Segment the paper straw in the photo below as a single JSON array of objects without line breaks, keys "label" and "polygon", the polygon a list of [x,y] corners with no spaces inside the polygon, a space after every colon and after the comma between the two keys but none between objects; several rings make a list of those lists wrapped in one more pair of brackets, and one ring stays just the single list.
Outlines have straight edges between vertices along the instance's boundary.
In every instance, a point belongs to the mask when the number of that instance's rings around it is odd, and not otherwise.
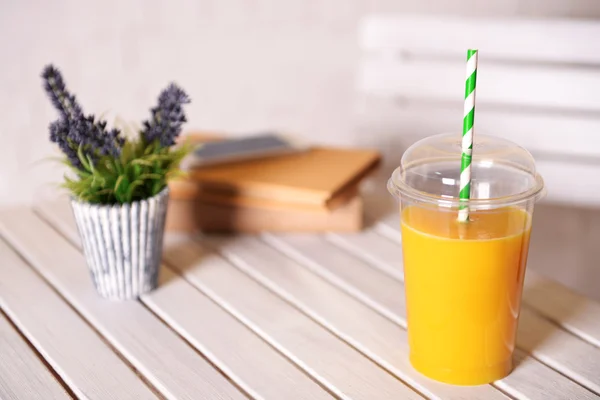
[{"label": "paper straw", "polygon": [[[459,200],[467,202],[470,198],[471,184],[471,165],[473,141],[476,85],[478,51],[470,48],[467,52],[467,62],[465,91],[464,114],[463,126],[461,167]],[[469,219],[469,210],[467,204],[459,206],[458,220],[466,223]]]}]

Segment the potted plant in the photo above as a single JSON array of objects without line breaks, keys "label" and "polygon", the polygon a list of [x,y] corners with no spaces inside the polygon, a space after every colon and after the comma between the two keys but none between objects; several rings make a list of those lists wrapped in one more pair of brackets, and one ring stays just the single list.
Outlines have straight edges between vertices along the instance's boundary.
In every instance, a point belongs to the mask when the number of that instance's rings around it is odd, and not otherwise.
[{"label": "potted plant", "polygon": [[189,151],[188,145],[173,147],[186,119],[183,106],[191,101],[186,93],[173,83],[160,93],[157,105],[151,109],[150,116],[132,137],[127,137],[117,128],[107,128],[107,122],[91,114],[85,114],[75,96],[68,91],[59,69],[49,64],[43,71],[42,76],[46,92],[61,116],[49,126],[51,141],[57,144],[64,155],[64,162],[72,173],[65,176],[63,185],[70,193],[72,207],[93,282],[99,294],[104,297],[119,300],[135,298],[156,288],[162,253],[162,243],[169,191],[167,181],[180,173],[179,164]]}]

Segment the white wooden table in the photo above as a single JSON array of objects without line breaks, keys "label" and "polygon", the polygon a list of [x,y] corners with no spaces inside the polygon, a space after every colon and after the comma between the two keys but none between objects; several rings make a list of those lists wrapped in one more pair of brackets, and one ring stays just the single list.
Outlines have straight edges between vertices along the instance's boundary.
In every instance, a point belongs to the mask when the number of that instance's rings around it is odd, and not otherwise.
[{"label": "white wooden table", "polygon": [[160,288],[136,301],[116,303],[101,299],[94,291],[80,250],[78,235],[66,201],[27,208],[0,210],[0,399],[50,399],[73,398],[108,399],[336,399],[404,399],[429,398],[452,399],[600,399],[600,305],[528,270],[513,374],[491,385],[470,388],[449,386],[428,380],[413,370],[408,363],[400,239],[396,215],[388,215],[360,234],[290,235],[265,234],[258,236],[189,238],[167,236]]}]

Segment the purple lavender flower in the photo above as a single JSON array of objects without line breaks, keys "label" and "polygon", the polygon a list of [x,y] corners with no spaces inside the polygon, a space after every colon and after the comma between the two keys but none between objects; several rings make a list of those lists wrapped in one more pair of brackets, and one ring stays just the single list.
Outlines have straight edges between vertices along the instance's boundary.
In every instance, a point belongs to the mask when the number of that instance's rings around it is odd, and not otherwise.
[{"label": "purple lavender flower", "polygon": [[44,87],[53,104],[64,119],[70,120],[74,119],[83,114],[83,112],[74,95],[73,95],[67,90],[66,85],[59,70],[52,65],[48,65],[43,69],[42,77],[44,81]]},{"label": "purple lavender flower", "polygon": [[66,156],[70,164],[80,170],[83,166],[78,157],[77,151],[77,147],[73,141],[69,138],[70,124],[68,120],[62,118],[51,123],[49,127],[50,135],[50,140],[58,145],[61,150]]},{"label": "purple lavender flower", "polygon": [[96,120],[94,115],[85,116],[74,95],[70,94],[60,73],[54,66],[48,65],[42,74],[44,81],[44,86],[52,102],[61,114],[61,118],[51,124],[49,128],[51,141],[57,144],[69,161],[74,167],[82,170],[83,166],[78,156],[78,151],[80,148],[85,157],[95,164],[100,157],[105,156],[118,157],[125,140],[117,129],[107,130],[105,121]]},{"label": "purple lavender flower", "polygon": [[158,99],[158,105],[151,109],[151,119],[143,122],[144,128],[142,132],[143,139],[148,143],[158,140],[161,147],[168,147],[173,145],[181,132],[182,125],[187,121],[182,105],[190,103],[190,99],[186,93],[174,83],[171,83],[166,89],[162,91]]},{"label": "purple lavender flower", "polygon": [[74,121],[69,131],[69,136],[73,142],[77,143],[83,146],[85,152],[91,153],[93,159],[99,156],[107,156],[118,157],[125,140],[120,134],[120,130],[114,129],[106,131],[106,122],[100,120],[95,122],[93,114],[85,117],[81,117]]},{"label": "purple lavender flower", "polygon": [[81,148],[84,155],[91,160],[94,165],[101,156],[107,156],[118,157],[125,140],[117,129],[106,131],[106,121],[94,121],[94,116],[91,115],[86,117],[82,116],[72,122],[62,118],[50,124],[50,140],[58,145],[69,161],[76,168],[81,169],[83,166],[78,156],[78,149]]}]

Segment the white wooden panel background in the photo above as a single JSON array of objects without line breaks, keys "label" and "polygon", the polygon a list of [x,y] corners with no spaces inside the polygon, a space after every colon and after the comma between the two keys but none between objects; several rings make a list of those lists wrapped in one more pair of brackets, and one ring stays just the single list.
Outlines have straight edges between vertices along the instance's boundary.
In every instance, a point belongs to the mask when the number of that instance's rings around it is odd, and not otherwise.
[{"label": "white wooden panel background", "polygon": [[[364,48],[372,49],[376,48],[393,50],[400,48],[422,54],[437,54],[441,56],[457,56],[456,49],[476,48],[485,49],[490,59],[501,59],[515,61],[541,61],[570,64],[575,63],[594,65],[600,61],[600,55],[593,51],[598,49],[598,43],[590,43],[586,40],[578,40],[600,35],[600,27],[592,20],[578,19],[573,20],[509,19],[479,17],[470,19],[466,25],[465,18],[454,16],[431,18],[420,15],[405,15],[400,18],[393,15],[380,14],[365,19],[361,25],[360,45]],[[442,33],[444,36],[420,35],[421,31],[425,33]],[[464,34],[465,28],[471,32],[470,37]],[[416,25],[421,29],[416,32]],[[405,39],[413,37],[410,42]]]},{"label": "white wooden panel background", "polygon": [[[365,19],[361,25],[360,35],[363,57],[357,85],[363,96],[361,100],[362,114],[367,121],[383,126],[391,137],[392,149],[405,148],[419,138],[448,131],[460,133],[464,84],[465,48],[480,48],[475,130],[481,133],[488,133],[511,139],[530,150],[538,163],[538,169],[546,181],[549,201],[596,207],[600,206],[600,186],[593,181],[600,172],[600,93],[600,45],[591,38],[600,36],[600,22],[568,20],[517,20],[405,15],[376,15]],[[397,155],[390,164],[397,164],[399,160]]]},{"label": "white wooden panel background", "polygon": [[[557,108],[569,111],[579,111],[596,112],[600,110],[600,104],[596,90],[600,85],[600,74],[596,71],[583,70],[576,72],[567,67],[546,69],[539,66],[505,65],[496,65],[492,54],[486,53],[486,47],[474,45],[472,47],[482,49],[479,56],[477,83],[477,106],[486,104],[507,105],[517,107]],[[459,57],[453,58],[448,63],[443,60],[413,60],[401,53],[403,47],[399,47],[395,53],[388,54],[388,48],[366,49],[374,52],[379,51],[363,63],[364,72],[361,76],[360,89],[370,94],[398,97],[407,101],[430,99],[459,102],[464,92],[464,60]],[[471,35],[468,20],[463,26],[464,36]],[[593,30],[581,36],[580,40],[592,37],[597,33]],[[419,28],[418,20],[411,24],[414,30],[421,31],[428,28]],[[406,18],[392,24],[399,25],[413,20]],[[433,118],[436,109],[430,111],[429,117]],[[438,32],[443,34],[444,28],[442,24]],[[455,49],[464,49],[469,47],[461,46]],[[420,54],[416,52],[415,59]],[[566,55],[564,63],[568,62]]]},{"label": "white wooden panel background", "polygon": [[[4,62],[0,64],[0,141],[0,204],[27,202],[54,194],[63,171],[59,165],[44,159],[55,153],[47,138],[47,124],[56,117],[40,87],[39,74],[43,65],[52,61],[62,67],[69,83],[89,112],[116,114],[133,121],[144,119],[159,90],[170,80],[176,80],[190,92],[194,101],[188,109],[191,129],[222,129],[236,133],[268,128],[281,129],[310,140],[343,144],[374,144],[385,150],[397,130],[379,132],[381,121],[371,122],[356,112],[354,80],[361,57],[357,34],[361,19],[374,13],[432,13],[440,15],[492,16],[506,18],[587,18],[580,25],[584,28],[600,15],[596,0],[494,0],[483,2],[472,0],[434,0],[423,2],[404,0],[258,0],[177,0],[166,3],[158,0],[141,1],[96,0],[85,2],[59,0],[51,2],[1,0],[0,5],[0,48]],[[557,28],[554,37],[529,35],[523,38],[544,47],[550,58],[555,48],[580,57],[594,57],[593,40],[582,40]],[[577,130],[587,132],[588,120],[582,117]],[[598,148],[598,140],[591,140],[587,145]],[[398,145],[392,150],[399,154],[403,149]],[[455,125],[444,122],[444,130]]]},{"label": "white wooden panel background", "polygon": [[[28,0],[17,2],[0,2],[0,48],[7,62],[0,64],[0,141],[0,204],[40,201],[56,197],[63,169],[46,157],[55,154],[47,140],[47,124],[56,116],[40,87],[39,70],[50,60],[62,66],[69,82],[89,111],[108,112],[110,120],[116,114],[128,120],[142,120],[147,114],[147,109],[164,83],[173,79],[185,86],[195,99],[189,108],[190,129],[228,130],[236,134],[271,127],[314,141],[343,145],[354,144],[379,147],[387,157],[382,176],[399,163],[403,151],[417,139],[461,125],[462,105],[458,102],[420,100],[409,102],[363,95],[359,89],[361,62],[368,59],[364,47],[400,46],[398,40],[411,25],[391,26],[377,23],[366,30],[372,18],[387,20],[411,13],[435,13],[446,30],[442,36],[433,31],[414,30],[410,43],[423,45],[422,36],[443,37],[443,41],[433,40],[419,50],[442,53],[425,61],[455,62],[455,72],[463,66],[463,54],[447,51],[454,46],[466,46],[463,35],[448,33],[467,16],[488,42],[480,43],[493,57],[481,60],[492,68],[547,68],[547,63],[564,57],[578,62],[554,63],[552,71],[572,70],[593,80],[597,69],[597,41],[584,39],[591,33],[595,38],[600,10],[594,0],[496,0],[485,2],[466,0],[419,2],[382,0],[316,1],[231,0],[227,2],[180,0],[165,5],[157,1],[95,1],[89,6],[69,0],[59,0],[48,4]],[[598,113],[566,107],[549,113],[544,108],[489,104],[478,104],[477,132],[500,134],[532,150],[549,188],[548,202],[561,202],[561,225],[568,221],[567,214],[575,214],[584,227],[571,227],[569,235],[577,235],[580,245],[567,253],[580,260],[574,270],[546,267],[546,272],[563,282],[594,296],[600,273],[591,261],[600,255],[591,243],[600,239],[600,219],[566,208],[572,205],[599,209],[600,185],[593,184],[599,172],[600,137],[598,132]],[[600,102],[587,85],[580,86],[594,110]],[[546,63],[515,62],[514,56],[535,58]],[[505,46],[518,38],[524,45]],[[489,17],[503,19],[501,23],[491,24]],[[577,103],[585,98],[568,96]],[[568,135],[568,147],[561,140]],[[478,98],[486,98],[482,88]],[[515,94],[510,89],[503,96]]]}]

